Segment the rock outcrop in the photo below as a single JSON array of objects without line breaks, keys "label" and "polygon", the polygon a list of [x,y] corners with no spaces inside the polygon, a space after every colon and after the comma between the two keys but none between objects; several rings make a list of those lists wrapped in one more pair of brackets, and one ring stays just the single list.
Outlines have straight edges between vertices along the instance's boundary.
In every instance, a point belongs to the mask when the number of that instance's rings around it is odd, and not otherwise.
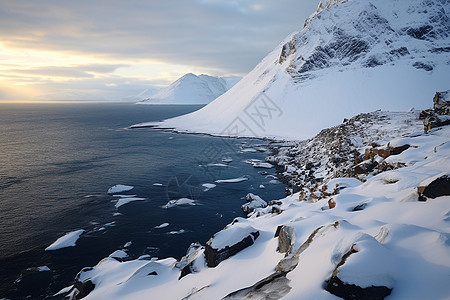
[{"label": "rock outcrop", "polygon": [[267,207],[267,202],[265,201],[260,197],[259,196],[252,193],[248,193],[246,197],[246,199],[247,203],[246,203],[241,206],[242,210],[246,213],[250,213],[254,211],[255,209],[259,208],[263,208]]},{"label": "rock outcrop", "polygon": [[443,92],[437,92],[433,99],[433,109],[423,110],[420,115],[420,118],[423,119],[424,129],[425,133],[434,128],[441,127],[446,125],[450,125],[450,90]]},{"label": "rock outcrop", "polygon": [[378,300],[383,299],[391,294],[392,291],[393,290],[385,286],[377,286],[361,287],[357,285],[344,282],[339,278],[338,273],[340,267],[345,264],[346,260],[353,254],[358,252],[353,245],[349,251],[343,255],[343,256],[333,272],[330,278],[326,283],[325,289],[331,293],[346,300],[358,300],[362,299],[367,300]]},{"label": "rock outcrop", "polygon": [[175,265],[175,267],[180,269],[181,271],[179,278],[180,279],[189,274],[193,273],[197,273],[205,263],[204,252],[205,248],[199,243],[192,243],[188,249],[186,255],[179,260]]},{"label": "rock outcrop", "polygon": [[292,248],[295,242],[295,229],[292,227],[284,225],[278,227],[274,237],[278,237],[278,247],[277,251],[281,253],[286,253],[286,255],[292,251]]},{"label": "rock outcrop", "polygon": [[437,197],[450,195],[450,178],[448,175],[444,175],[435,179],[428,184],[426,184],[420,185],[417,189],[419,196],[419,200],[421,201],[425,201],[429,198],[433,199]]},{"label": "rock outcrop", "polygon": [[208,267],[213,268],[220,264],[221,262],[234,255],[246,248],[254,244],[254,242],[259,236],[259,231],[244,222],[240,222],[236,218],[235,221],[211,237],[206,244],[205,255],[206,262]]}]

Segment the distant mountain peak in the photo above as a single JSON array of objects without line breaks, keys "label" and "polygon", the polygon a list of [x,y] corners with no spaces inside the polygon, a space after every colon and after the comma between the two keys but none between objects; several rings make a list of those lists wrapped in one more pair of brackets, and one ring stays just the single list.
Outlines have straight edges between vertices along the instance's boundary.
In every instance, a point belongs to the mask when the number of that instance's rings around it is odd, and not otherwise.
[{"label": "distant mountain peak", "polygon": [[152,96],[142,100],[137,103],[144,104],[207,104],[224,93],[235,84],[234,80],[228,80],[228,78],[224,78],[202,74],[198,76],[192,73],[187,73],[169,85],[168,87],[164,88]]}]

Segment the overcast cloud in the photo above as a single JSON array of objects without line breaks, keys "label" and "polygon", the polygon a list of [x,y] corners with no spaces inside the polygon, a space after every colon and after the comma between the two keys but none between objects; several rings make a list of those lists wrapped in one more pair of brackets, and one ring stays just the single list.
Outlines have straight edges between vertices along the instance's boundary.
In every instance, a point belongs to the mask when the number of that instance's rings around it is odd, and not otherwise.
[{"label": "overcast cloud", "polygon": [[[147,81],[149,88],[167,84],[184,72],[204,72],[213,75],[245,75],[288,34],[301,29],[306,18],[315,10],[318,0],[287,0],[273,1],[233,0],[229,1],[209,0],[148,1],[92,0],[63,1],[57,0],[30,1],[20,0],[16,1],[0,0],[0,78],[21,78],[28,82],[34,80],[41,82],[33,87],[44,91],[41,96],[54,94],[56,86],[61,92],[60,100],[69,99],[64,90],[83,89],[82,82],[89,78],[99,85],[93,90],[90,84],[81,94],[91,99],[97,99],[104,89],[114,87],[113,93],[104,93],[115,99],[123,98],[128,93],[139,93]],[[49,54],[42,58],[28,54],[32,59],[27,63],[25,51],[31,50]],[[4,91],[14,88],[3,83],[0,87],[1,95],[9,95]],[[125,81],[128,85],[121,91],[120,87]],[[52,53],[62,54],[57,60]],[[63,66],[65,60],[62,55],[67,55],[67,64]],[[75,58],[86,61],[77,62]],[[17,58],[21,51],[25,53]]]}]

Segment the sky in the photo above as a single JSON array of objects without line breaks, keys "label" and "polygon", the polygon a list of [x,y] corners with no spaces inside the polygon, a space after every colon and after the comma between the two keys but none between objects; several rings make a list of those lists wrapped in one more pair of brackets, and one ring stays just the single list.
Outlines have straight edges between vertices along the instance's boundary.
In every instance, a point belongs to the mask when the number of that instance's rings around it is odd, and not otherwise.
[{"label": "sky", "polygon": [[216,76],[243,76],[253,69],[260,60],[273,49],[289,34],[302,29],[305,19],[317,8],[318,0],[171,0],[165,1],[145,0],[78,0],[74,1],[56,0],[29,1],[25,0],[0,0],[0,101],[56,101],[79,100],[112,101],[132,101],[144,95],[148,96],[187,73],[204,74]]}]

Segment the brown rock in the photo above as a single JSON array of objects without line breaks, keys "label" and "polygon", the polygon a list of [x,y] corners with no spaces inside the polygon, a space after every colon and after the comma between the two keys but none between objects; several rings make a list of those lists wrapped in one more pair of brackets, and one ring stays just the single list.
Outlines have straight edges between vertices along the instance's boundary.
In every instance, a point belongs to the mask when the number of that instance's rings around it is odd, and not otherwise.
[{"label": "brown rock", "polygon": [[336,203],[333,199],[329,199],[331,200],[328,200],[328,205],[330,209],[332,209],[336,207]]}]

